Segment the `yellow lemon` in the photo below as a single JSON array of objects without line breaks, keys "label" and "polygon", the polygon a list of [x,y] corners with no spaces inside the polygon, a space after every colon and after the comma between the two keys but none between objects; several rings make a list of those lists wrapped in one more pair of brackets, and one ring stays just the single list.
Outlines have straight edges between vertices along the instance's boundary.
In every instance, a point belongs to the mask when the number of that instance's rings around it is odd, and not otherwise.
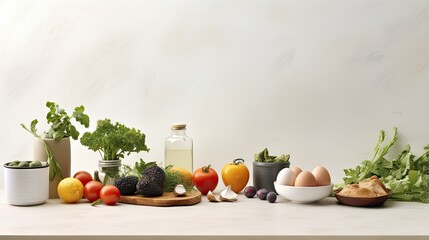
[{"label": "yellow lemon", "polygon": [[186,181],[192,184],[192,173],[189,171],[183,168],[177,167],[173,167],[169,170],[174,171],[175,171],[180,173],[184,181]]},{"label": "yellow lemon", "polygon": [[59,197],[66,203],[74,203],[79,201],[83,196],[84,187],[80,180],[79,180],[75,178],[69,177],[62,180],[61,181],[58,186],[57,189]]}]

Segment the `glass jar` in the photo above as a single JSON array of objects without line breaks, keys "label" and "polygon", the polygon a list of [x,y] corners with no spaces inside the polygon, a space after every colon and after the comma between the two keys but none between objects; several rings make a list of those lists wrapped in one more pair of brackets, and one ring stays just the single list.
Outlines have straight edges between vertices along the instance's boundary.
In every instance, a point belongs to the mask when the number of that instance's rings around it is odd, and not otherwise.
[{"label": "glass jar", "polygon": [[171,130],[172,130],[171,134],[165,141],[165,155],[164,166],[166,167],[170,165],[177,167],[183,168],[193,173],[193,141],[190,137],[186,135],[186,124],[171,124]]},{"label": "glass jar", "polygon": [[114,185],[115,180],[120,177],[121,177],[122,173],[121,168],[121,160],[99,160],[99,169],[98,176],[101,182],[105,185]]}]

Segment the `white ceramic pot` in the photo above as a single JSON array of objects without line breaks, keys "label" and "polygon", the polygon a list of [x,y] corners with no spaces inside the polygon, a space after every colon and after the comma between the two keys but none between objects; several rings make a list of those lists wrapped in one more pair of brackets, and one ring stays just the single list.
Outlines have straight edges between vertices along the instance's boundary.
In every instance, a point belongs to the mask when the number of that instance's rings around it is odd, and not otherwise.
[{"label": "white ceramic pot", "polygon": [[36,205],[44,203],[49,197],[49,165],[44,162],[42,166],[32,167],[11,167],[4,165],[4,178],[5,194],[5,198],[8,203],[12,205],[18,205],[22,206],[29,205]]}]

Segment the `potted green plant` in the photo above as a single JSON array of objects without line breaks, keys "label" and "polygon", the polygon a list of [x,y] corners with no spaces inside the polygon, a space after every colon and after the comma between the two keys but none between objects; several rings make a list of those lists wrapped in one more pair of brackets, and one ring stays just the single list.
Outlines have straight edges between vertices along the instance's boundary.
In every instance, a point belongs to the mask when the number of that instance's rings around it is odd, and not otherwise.
[{"label": "potted green plant", "polygon": [[49,194],[49,198],[58,198],[57,189],[58,184],[63,178],[71,176],[71,160],[70,137],[75,140],[77,140],[80,134],[71,121],[74,120],[87,128],[90,122],[89,116],[84,113],[85,108],[82,106],[75,107],[73,114],[69,115],[64,109],[60,108],[58,104],[48,101],[45,106],[49,108],[49,111],[46,116],[47,122],[50,126],[49,130],[40,135],[38,133],[36,127],[38,120],[34,119],[31,123],[29,128],[23,124],[20,125],[35,137],[33,148],[33,160],[47,161],[49,165],[49,181],[50,179]]},{"label": "potted green plant", "polygon": [[92,132],[87,132],[83,134],[80,140],[81,144],[89,149],[100,153],[101,159],[99,162],[99,169],[98,176],[104,184],[113,184],[115,179],[120,176],[121,161],[126,155],[130,155],[132,153],[138,153],[142,151],[149,151],[145,143],[145,134],[139,130],[134,128],[129,128],[122,124],[117,122],[113,125],[110,119],[98,120],[97,123],[96,130]]},{"label": "potted green plant", "polygon": [[276,180],[278,174],[282,169],[290,166],[290,154],[284,154],[277,156],[270,156],[267,147],[263,151],[254,155],[253,170],[253,182],[254,186],[257,190],[265,188],[269,191],[274,191],[275,193],[274,183]]}]

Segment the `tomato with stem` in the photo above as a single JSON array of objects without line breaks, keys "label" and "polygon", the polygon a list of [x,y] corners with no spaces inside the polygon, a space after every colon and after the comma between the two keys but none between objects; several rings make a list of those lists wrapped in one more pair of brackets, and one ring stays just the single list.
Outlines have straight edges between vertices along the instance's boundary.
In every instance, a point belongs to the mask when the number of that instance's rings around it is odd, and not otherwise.
[{"label": "tomato with stem", "polygon": [[195,186],[201,193],[201,194],[206,195],[209,191],[213,191],[216,187],[218,183],[218,175],[215,170],[210,165],[206,166],[204,166],[201,168],[196,169],[192,177],[193,182]]}]

